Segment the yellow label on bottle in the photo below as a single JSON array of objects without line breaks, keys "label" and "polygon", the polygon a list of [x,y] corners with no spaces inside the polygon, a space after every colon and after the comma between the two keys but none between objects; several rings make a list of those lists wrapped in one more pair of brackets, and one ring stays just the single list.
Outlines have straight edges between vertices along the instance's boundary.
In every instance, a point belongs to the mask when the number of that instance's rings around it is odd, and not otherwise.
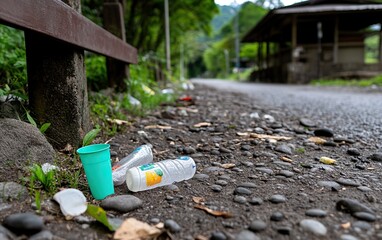
[{"label": "yellow label on bottle", "polygon": [[146,185],[149,186],[151,186],[160,183],[162,179],[163,173],[161,169],[156,169],[151,171],[147,171],[145,172],[146,178]]}]

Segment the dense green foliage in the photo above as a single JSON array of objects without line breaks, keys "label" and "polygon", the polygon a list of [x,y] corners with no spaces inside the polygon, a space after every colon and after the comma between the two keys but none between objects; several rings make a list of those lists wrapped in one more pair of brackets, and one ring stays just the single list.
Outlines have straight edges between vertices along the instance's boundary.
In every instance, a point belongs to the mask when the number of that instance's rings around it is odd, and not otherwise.
[{"label": "dense green foliage", "polygon": [[382,76],[376,76],[376,77],[368,79],[355,79],[351,80],[347,79],[324,79],[311,81],[313,85],[322,86],[348,86],[365,87],[374,86],[372,85],[378,86],[382,86]]}]

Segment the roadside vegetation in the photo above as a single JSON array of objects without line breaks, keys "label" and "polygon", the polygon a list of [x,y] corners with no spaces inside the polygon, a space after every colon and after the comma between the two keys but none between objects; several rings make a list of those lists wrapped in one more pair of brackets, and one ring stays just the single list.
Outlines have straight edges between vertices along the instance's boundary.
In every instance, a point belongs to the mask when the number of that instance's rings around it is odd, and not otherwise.
[{"label": "roadside vegetation", "polygon": [[382,76],[378,76],[368,79],[329,79],[313,80],[311,84],[318,86],[346,86],[363,87],[378,86],[382,86]]}]

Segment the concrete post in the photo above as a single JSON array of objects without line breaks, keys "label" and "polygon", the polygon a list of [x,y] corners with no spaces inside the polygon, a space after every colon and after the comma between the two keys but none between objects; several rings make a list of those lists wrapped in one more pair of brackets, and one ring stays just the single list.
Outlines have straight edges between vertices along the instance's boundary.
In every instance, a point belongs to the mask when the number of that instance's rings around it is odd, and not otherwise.
[{"label": "concrete post", "polygon": [[[68,143],[75,147],[79,146],[84,135],[90,128],[88,104],[87,87],[84,60],[84,51],[67,44],[57,41],[43,35],[34,32],[26,31],[25,34],[26,44],[27,66],[29,97],[30,108],[34,117],[38,123],[52,123],[46,134],[49,142],[56,148],[61,149]],[[80,11],[80,0],[66,0],[65,3],[79,11]]]}]

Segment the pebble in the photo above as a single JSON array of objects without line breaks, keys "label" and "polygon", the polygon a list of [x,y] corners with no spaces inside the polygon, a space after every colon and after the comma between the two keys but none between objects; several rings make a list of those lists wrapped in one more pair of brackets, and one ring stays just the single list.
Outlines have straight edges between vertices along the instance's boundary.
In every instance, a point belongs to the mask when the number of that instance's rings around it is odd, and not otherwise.
[{"label": "pebble", "polygon": [[11,240],[16,239],[16,236],[11,231],[4,227],[0,224],[0,239],[3,240],[3,239],[6,240],[10,239]]},{"label": "pebble", "polygon": [[287,145],[283,144],[278,146],[275,148],[275,151],[283,153],[290,155],[292,154],[292,149]]},{"label": "pebble", "polygon": [[200,181],[204,181],[208,179],[209,177],[210,176],[206,174],[202,174],[198,173],[199,174],[195,174],[193,178],[199,180]]},{"label": "pebble", "polygon": [[242,145],[241,148],[241,150],[248,151],[252,148],[251,147],[250,145]]},{"label": "pebble", "polygon": [[212,233],[210,238],[208,239],[211,240],[225,240],[227,239],[226,235],[222,232],[218,231],[216,231]]},{"label": "pebble", "polygon": [[36,234],[31,236],[31,237],[27,239],[29,240],[51,240],[55,237],[54,236],[50,231],[45,230],[43,231],[42,231]]},{"label": "pebble", "polygon": [[292,231],[292,228],[288,226],[282,226],[277,228],[277,232],[283,235],[290,235]]},{"label": "pebble", "polygon": [[275,221],[282,221],[284,218],[284,214],[280,212],[275,212],[271,214],[270,219],[270,220]]},{"label": "pebble", "polygon": [[238,240],[259,240],[261,239],[252,232],[248,230],[242,230],[236,237],[235,239]]},{"label": "pebble", "polygon": [[250,199],[249,202],[250,204],[255,205],[259,205],[263,204],[263,200],[262,199],[257,197],[254,197]]},{"label": "pebble", "polygon": [[179,187],[174,184],[172,184],[164,186],[164,189],[171,191],[178,192],[180,191]]},{"label": "pebble", "polygon": [[309,127],[315,127],[316,125],[316,123],[310,119],[306,118],[303,118],[299,119],[299,121],[302,126]]},{"label": "pebble", "polygon": [[189,155],[192,154],[196,153],[196,150],[192,147],[185,147],[183,151],[184,153]]},{"label": "pebble", "polygon": [[237,187],[234,192],[235,194],[244,195],[251,195],[252,193],[252,191],[246,188],[242,187]]},{"label": "pebble", "polygon": [[319,181],[318,184],[319,186],[323,187],[337,190],[337,191],[341,189],[341,187],[337,182],[331,181]]},{"label": "pebble", "polygon": [[327,128],[322,128],[314,130],[314,135],[320,137],[333,137],[334,135],[332,130]]},{"label": "pebble", "polygon": [[247,167],[253,167],[254,165],[254,163],[246,161],[241,163],[243,164],[243,165]]},{"label": "pebble", "polygon": [[258,186],[254,183],[250,182],[245,182],[238,184],[238,187],[249,188],[255,188]]},{"label": "pebble", "polygon": [[152,218],[148,221],[152,224],[158,224],[160,221],[160,219],[158,218]]},{"label": "pebble", "polygon": [[369,222],[374,222],[376,220],[376,216],[370,213],[366,212],[356,212],[352,214],[352,216],[360,220],[363,220]]},{"label": "pebble", "polygon": [[265,230],[267,228],[267,224],[264,221],[260,220],[255,220],[251,222],[248,228],[250,230],[254,232],[259,232]]},{"label": "pebble", "polygon": [[347,186],[352,186],[356,187],[360,186],[360,183],[357,182],[350,179],[340,178],[336,180],[336,182],[342,185]]},{"label": "pebble", "polygon": [[311,219],[303,219],[299,224],[304,231],[312,233],[315,235],[320,236],[325,236],[327,233],[327,229],[321,222]]},{"label": "pebble", "polygon": [[359,240],[359,239],[351,235],[347,234],[344,234],[340,236],[340,240]]},{"label": "pebble", "polygon": [[367,212],[373,214],[374,214],[373,210],[372,210],[368,207],[364,205],[358,201],[354,199],[342,199],[336,202],[336,209],[340,211],[349,212],[352,214],[358,212]]},{"label": "pebble", "polygon": [[15,182],[0,182],[0,202],[4,201],[2,200],[10,201],[15,200],[24,201],[28,196],[28,191],[26,187],[19,184]]},{"label": "pebble", "polygon": [[382,162],[382,153],[376,153],[372,154],[369,158],[373,161]]},{"label": "pebble", "polygon": [[235,196],[233,200],[233,201],[241,204],[245,204],[247,201],[247,199],[243,196]]},{"label": "pebble", "polygon": [[224,170],[223,168],[212,166],[214,167],[208,167],[203,170],[203,172],[209,173],[214,172],[224,171]]},{"label": "pebble", "polygon": [[165,220],[164,225],[165,228],[169,230],[169,231],[173,233],[180,232],[182,228],[181,227],[178,223],[171,219],[167,219],[169,220]]},{"label": "pebble", "polygon": [[327,216],[327,212],[321,209],[310,209],[306,211],[305,214],[306,215],[312,217],[325,217]]},{"label": "pebble", "polygon": [[116,157],[118,156],[116,155],[118,155],[116,151],[110,151],[110,157],[113,157],[111,158]]},{"label": "pebble", "polygon": [[219,150],[221,153],[232,153],[232,150],[229,149],[224,147],[220,147]]},{"label": "pebble", "polygon": [[271,175],[273,175],[273,170],[268,168],[262,167],[259,167],[255,168],[256,170],[261,172],[264,173]]},{"label": "pebble", "polygon": [[222,186],[218,185],[214,184],[216,185],[212,185],[211,188],[214,192],[221,192],[222,190]]},{"label": "pebble", "polygon": [[372,190],[372,189],[368,187],[364,186],[360,186],[358,187],[357,188],[357,189],[363,192],[373,191]]},{"label": "pebble", "polygon": [[218,180],[214,183],[221,186],[225,186],[229,183],[227,181],[223,180]]},{"label": "pebble", "polygon": [[269,201],[276,204],[281,203],[283,203],[287,201],[286,197],[282,195],[272,195],[269,199]]},{"label": "pebble", "polygon": [[24,233],[29,234],[33,234],[39,232],[43,229],[44,225],[43,219],[33,213],[15,213],[17,214],[13,214],[6,217],[5,218],[3,222],[3,226],[7,228],[13,232],[17,234],[21,234]]},{"label": "pebble", "polygon": [[367,223],[369,222],[363,221],[357,221],[353,223],[352,226],[355,230],[358,229],[362,230],[366,230],[366,231],[372,228],[371,224]]},{"label": "pebble", "polygon": [[349,148],[347,151],[348,154],[352,156],[357,156],[361,155],[360,151],[356,148]]},{"label": "pebble", "polygon": [[277,174],[283,176],[284,176],[288,178],[294,176],[294,173],[288,170],[282,170]]},{"label": "pebble", "polygon": [[142,200],[132,195],[117,195],[119,196],[115,196],[104,199],[101,203],[100,206],[106,210],[112,210],[117,211],[122,213],[126,213],[134,210],[141,207],[142,205]]}]

